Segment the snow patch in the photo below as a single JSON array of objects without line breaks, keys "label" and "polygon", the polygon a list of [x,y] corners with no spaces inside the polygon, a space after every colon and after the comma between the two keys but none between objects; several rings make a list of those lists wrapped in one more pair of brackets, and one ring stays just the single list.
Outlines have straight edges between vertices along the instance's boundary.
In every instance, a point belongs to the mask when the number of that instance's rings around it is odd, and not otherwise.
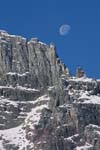
[{"label": "snow patch", "polygon": [[48,108],[48,102],[50,100],[50,99],[51,98],[46,95],[43,96],[38,98],[34,103],[42,101],[45,101],[43,100],[47,101],[47,103],[45,104],[41,104],[43,105],[37,106],[35,109],[34,107],[30,113],[29,112],[27,118],[25,120],[25,124],[29,124],[27,125],[30,126],[31,129],[34,129],[34,125],[37,125],[39,121],[41,116],[41,112],[44,108]]},{"label": "snow patch", "polygon": [[93,146],[88,143],[87,142],[84,146],[80,146],[76,147],[76,149],[74,150],[88,150],[89,148],[93,148]]},{"label": "snow patch", "polygon": [[75,77],[71,77],[70,79],[69,77],[69,81],[82,82],[95,82],[97,81],[92,78],[83,77],[79,78]]},{"label": "snow patch", "polygon": [[1,150],[5,150],[3,146],[3,140],[7,140],[9,144],[14,144],[14,145],[19,147],[19,150],[23,150],[25,147],[25,150],[26,150],[27,146],[28,144],[29,146],[29,142],[26,140],[25,135],[25,130],[22,129],[22,125],[14,128],[4,130],[0,130],[0,135],[2,138],[0,141],[0,148]]},{"label": "snow patch", "polygon": [[[9,72],[5,74],[10,75],[16,75],[21,76],[25,76],[30,73],[28,72],[27,72],[20,74],[16,72]],[[14,59],[13,62],[15,61]]]},{"label": "snow patch", "polygon": [[7,86],[0,86],[0,89],[19,89],[23,91],[35,92],[39,92],[39,90],[38,89],[28,88],[22,86],[16,85],[18,86],[14,87],[11,85]]},{"label": "snow patch", "polygon": [[7,103],[5,104],[8,105],[13,105],[15,107],[19,106],[18,105],[16,101],[11,101],[11,100],[0,97],[0,105]]},{"label": "snow patch", "polygon": [[79,96],[79,102],[77,103],[85,103],[83,104],[88,103],[86,104],[90,103],[95,104],[100,104],[100,97],[95,95],[90,95],[89,97],[88,92],[84,92],[80,98]]}]

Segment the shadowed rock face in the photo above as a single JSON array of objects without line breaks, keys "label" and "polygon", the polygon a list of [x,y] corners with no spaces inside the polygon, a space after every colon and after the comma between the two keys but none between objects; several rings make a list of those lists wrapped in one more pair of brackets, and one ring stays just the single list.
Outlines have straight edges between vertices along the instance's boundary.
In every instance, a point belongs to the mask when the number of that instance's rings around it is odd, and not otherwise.
[{"label": "shadowed rock face", "polygon": [[69,70],[61,61],[58,56],[56,52],[56,48],[54,44],[50,44],[50,47],[45,44],[34,38],[28,41],[24,38],[20,36],[9,35],[6,31],[0,31],[0,150],[63,150],[100,150],[100,128],[100,81],[92,79],[87,78],[83,69],[77,71],[77,77],[71,76]]}]

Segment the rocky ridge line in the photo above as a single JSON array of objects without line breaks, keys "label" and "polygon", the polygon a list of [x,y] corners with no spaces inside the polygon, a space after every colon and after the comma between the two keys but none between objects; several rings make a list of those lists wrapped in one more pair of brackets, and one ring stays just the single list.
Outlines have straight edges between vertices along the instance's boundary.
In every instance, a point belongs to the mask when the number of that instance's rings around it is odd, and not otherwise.
[{"label": "rocky ridge line", "polygon": [[76,73],[76,77],[71,76],[69,69],[62,63],[57,54],[55,45],[51,43],[50,47],[45,44],[34,38],[29,41],[27,39],[20,36],[11,35],[4,31],[0,31],[0,149],[3,150],[100,150],[100,110],[100,80],[92,79],[88,78],[82,68],[78,68]]}]

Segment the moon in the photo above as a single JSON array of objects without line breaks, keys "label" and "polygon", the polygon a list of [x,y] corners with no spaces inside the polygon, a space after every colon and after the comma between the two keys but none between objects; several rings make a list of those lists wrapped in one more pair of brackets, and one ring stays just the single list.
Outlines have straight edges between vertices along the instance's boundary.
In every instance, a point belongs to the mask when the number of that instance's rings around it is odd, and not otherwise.
[{"label": "moon", "polygon": [[64,24],[60,26],[59,30],[59,34],[62,36],[64,36],[68,34],[71,28],[71,26],[67,24]]}]

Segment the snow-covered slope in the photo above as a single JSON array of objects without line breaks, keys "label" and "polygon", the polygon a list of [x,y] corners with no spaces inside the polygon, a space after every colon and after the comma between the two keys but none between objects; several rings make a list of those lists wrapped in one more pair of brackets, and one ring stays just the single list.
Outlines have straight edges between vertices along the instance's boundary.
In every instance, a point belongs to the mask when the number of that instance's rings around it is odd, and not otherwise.
[{"label": "snow-covered slope", "polygon": [[[30,130],[34,129],[34,125],[38,124],[39,121],[41,116],[41,112],[44,108],[48,108],[48,105],[47,104],[50,99],[47,95],[43,95],[45,96],[40,97],[33,102],[33,104],[39,103],[38,104],[40,105],[34,108],[34,106],[31,111],[28,113],[27,114],[25,121],[20,125],[16,127],[8,129],[2,130],[0,130],[0,150],[3,150],[10,149],[11,146],[11,149],[16,149],[21,150],[25,149],[26,150],[32,148],[34,148],[34,143],[29,141],[29,140],[25,137],[29,135],[26,135],[26,131],[25,129],[28,123],[28,128],[32,129]],[[41,104],[40,106],[41,101],[42,102],[45,101],[45,104]],[[28,134],[34,134],[30,132],[29,132]]]}]

